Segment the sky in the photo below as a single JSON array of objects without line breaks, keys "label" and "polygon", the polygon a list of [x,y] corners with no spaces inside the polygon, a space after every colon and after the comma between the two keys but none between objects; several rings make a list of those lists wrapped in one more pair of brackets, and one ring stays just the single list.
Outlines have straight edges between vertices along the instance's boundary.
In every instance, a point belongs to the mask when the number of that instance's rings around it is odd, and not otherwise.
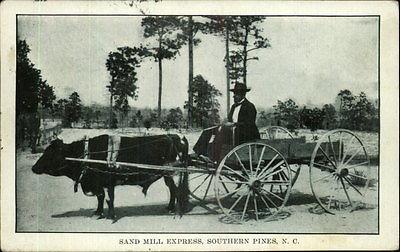
[{"label": "sky", "polygon": [[[252,89],[247,96],[258,108],[269,108],[280,100],[292,99],[300,105],[309,104],[321,105],[327,103],[333,103],[338,92],[343,89],[348,89],[355,94],[365,92],[371,99],[377,99],[378,93],[378,19],[374,17],[267,17],[260,26],[263,30],[263,35],[269,39],[271,47],[254,51],[254,56],[260,57],[258,61],[251,61],[248,66],[248,86]],[[43,79],[53,86],[58,98],[65,98],[74,91],[78,92],[84,104],[88,105],[95,103],[107,105],[110,97],[105,86],[109,84],[110,76],[105,65],[108,53],[122,46],[136,46],[142,43],[146,43],[140,23],[142,16],[18,16],[18,35],[20,39],[25,39],[29,45],[31,50],[29,57],[36,67],[41,70]],[[203,41],[194,50],[194,75],[200,74],[223,93],[220,99],[221,112],[225,114],[226,100],[226,75],[223,59],[225,55],[225,44],[222,37],[200,34],[196,36]],[[162,108],[182,107],[187,97],[188,73],[188,46],[184,46],[175,60],[163,61],[163,89]],[[138,70],[138,99],[129,102],[132,107],[157,107],[158,87],[158,65],[153,61],[146,60]]]}]

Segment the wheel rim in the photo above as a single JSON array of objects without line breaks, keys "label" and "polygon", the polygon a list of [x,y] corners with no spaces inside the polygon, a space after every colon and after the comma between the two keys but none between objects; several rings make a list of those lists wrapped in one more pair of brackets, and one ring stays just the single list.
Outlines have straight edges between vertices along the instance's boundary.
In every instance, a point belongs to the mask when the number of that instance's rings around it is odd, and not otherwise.
[{"label": "wheel rim", "polygon": [[344,210],[353,210],[364,204],[368,190],[371,173],[369,158],[364,144],[352,131],[340,129],[331,131],[325,134],[317,143],[311,158],[310,167],[310,183],[312,191],[320,206],[327,212],[334,214]]},{"label": "wheel rim", "polygon": [[217,169],[214,188],[217,201],[224,214],[232,221],[240,223],[249,219],[272,219],[282,208],[286,203],[290,194],[291,184],[291,175],[288,163],[285,159],[277,150],[266,144],[262,143],[246,143],[236,147],[224,157]]},{"label": "wheel rim", "polygon": [[[271,140],[290,139],[294,140],[294,137],[291,132],[287,129],[283,127],[277,126],[271,126],[267,127],[262,135],[262,139]],[[300,174],[301,166],[297,164],[290,164],[290,167],[292,179],[292,187]]]}]

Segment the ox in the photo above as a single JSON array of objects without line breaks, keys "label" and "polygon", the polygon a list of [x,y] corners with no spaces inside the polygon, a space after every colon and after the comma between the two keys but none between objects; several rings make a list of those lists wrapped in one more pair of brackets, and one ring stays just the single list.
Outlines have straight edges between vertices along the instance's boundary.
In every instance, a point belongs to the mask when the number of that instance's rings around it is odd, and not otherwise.
[{"label": "ox", "polygon": [[184,165],[187,161],[188,143],[186,138],[180,139],[178,135],[165,135],[138,137],[120,137],[118,143],[119,147],[113,149],[116,151],[110,151],[110,145],[112,138],[108,135],[101,135],[90,139],[87,144],[84,140],[78,141],[68,144],[59,139],[54,140],[46,149],[40,158],[32,168],[32,171],[37,174],[47,174],[53,176],[66,176],[75,181],[74,191],[76,192],[79,183],[85,195],[90,196],[96,196],[98,201],[97,210],[93,213],[103,219],[103,207],[105,197],[108,207],[108,213],[107,218],[115,219],[114,204],[114,188],[118,185],[138,185],[142,187],[142,191],[145,195],[150,185],[162,177],[170,192],[170,200],[167,208],[171,211],[175,210],[175,202],[179,203],[177,209],[180,215],[186,210],[186,204],[188,201],[188,183],[187,172],[180,175],[179,185],[177,187],[172,177],[174,172],[137,168],[129,168],[118,167],[110,168],[110,166],[105,164],[89,164],[82,162],[71,161],[65,159],[66,157],[77,158],[82,158],[85,151],[88,151],[87,159],[104,160],[110,161],[110,154],[114,155],[113,162],[126,162],[142,164],[179,166]]}]

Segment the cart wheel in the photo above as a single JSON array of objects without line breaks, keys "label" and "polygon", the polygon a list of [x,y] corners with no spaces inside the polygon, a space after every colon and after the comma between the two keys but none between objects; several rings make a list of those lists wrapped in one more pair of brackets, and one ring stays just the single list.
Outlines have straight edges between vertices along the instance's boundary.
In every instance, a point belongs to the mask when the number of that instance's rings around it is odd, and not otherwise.
[{"label": "cart wheel", "polygon": [[310,183],[312,191],[320,206],[328,212],[334,214],[339,211],[348,210],[352,211],[356,209],[364,206],[369,184],[371,174],[369,157],[362,142],[355,134],[348,130],[343,129],[339,129],[328,132],[317,142],[311,158],[310,167]]},{"label": "cart wheel", "polygon": [[197,173],[189,174],[189,193],[191,197],[199,201],[210,201],[215,200],[215,197],[213,193],[212,193],[214,189],[214,184],[213,182],[215,178],[215,171],[211,171],[208,173]]},{"label": "cart wheel", "polygon": [[255,218],[256,220],[263,219],[271,220],[279,212],[286,203],[289,197],[291,186],[291,175],[288,163],[281,153],[272,147],[263,143],[246,143],[238,146],[231,150],[224,158],[219,165],[215,177],[215,193],[218,204],[226,216],[231,220],[239,223],[249,219]]},{"label": "cart wheel", "polygon": [[[277,126],[270,126],[266,128],[266,129],[261,135],[263,140],[264,139],[269,140],[290,139],[294,139],[294,138],[291,132],[287,129],[283,127]],[[290,167],[292,179],[292,186],[293,186],[297,179],[300,173],[300,168],[301,168],[299,164],[290,164]]]}]

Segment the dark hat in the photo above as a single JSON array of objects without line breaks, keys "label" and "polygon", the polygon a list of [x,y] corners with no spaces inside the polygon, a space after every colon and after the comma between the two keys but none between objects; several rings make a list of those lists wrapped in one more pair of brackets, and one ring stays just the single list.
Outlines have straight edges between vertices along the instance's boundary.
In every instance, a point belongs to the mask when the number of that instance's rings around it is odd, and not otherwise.
[{"label": "dark hat", "polygon": [[233,89],[230,89],[230,91],[235,92],[248,92],[252,89],[248,88],[247,87],[244,83],[236,83]]}]

